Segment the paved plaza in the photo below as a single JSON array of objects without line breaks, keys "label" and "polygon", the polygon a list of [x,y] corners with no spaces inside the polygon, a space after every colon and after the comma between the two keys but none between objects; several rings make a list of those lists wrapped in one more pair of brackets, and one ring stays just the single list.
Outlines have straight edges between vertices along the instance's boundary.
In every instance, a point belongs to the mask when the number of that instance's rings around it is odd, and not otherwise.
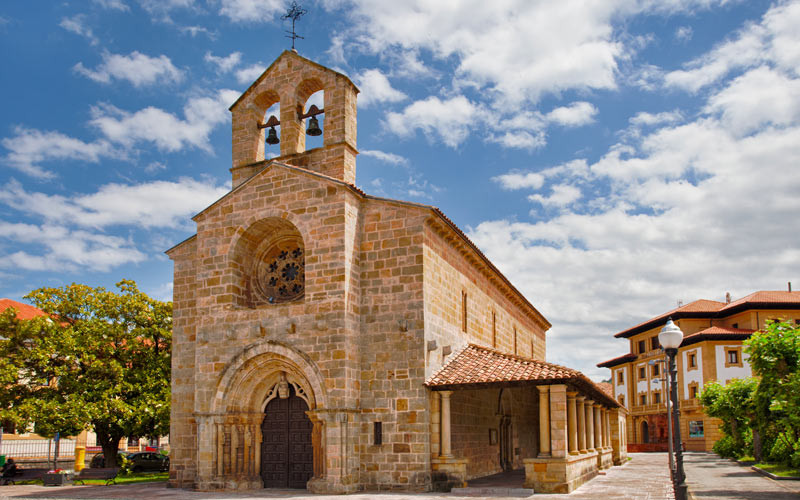
[{"label": "paved plaza", "polygon": [[[287,498],[299,500],[370,499],[400,500],[409,499],[452,500],[476,498],[437,493],[383,493],[369,492],[344,496],[315,495],[295,490],[258,490],[240,493],[225,492],[213,493],[167,488],[165,483],[144,483],[128,485],[47,487],[35,485],[5,486],[0,488],[0,499],[25,498],[50,499],[122,499],[187,500],[218,499],[222,500]],[[755,500],[800,500],[800,481],[773,481],[731,461],[707,453],[686,453],[687,482],[694,500],[718,499]],[[535,494],[534,498],[544,500],[673,500],[667,465],[667,455],[663,453],[632,453],[630,462],[620,467],[613,467],[568,495]]]}]

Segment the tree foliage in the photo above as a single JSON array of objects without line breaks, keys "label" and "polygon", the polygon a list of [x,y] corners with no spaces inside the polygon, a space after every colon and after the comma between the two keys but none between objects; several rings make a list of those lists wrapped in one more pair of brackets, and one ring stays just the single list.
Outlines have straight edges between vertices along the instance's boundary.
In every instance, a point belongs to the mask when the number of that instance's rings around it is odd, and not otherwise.
[{"label": "tree foliage", "polygon": [[700,399],[708,416],[719,418],[722,422],[722,429],[725,434],[730,437],[730,442],[726,441],[725,451],[719,453],[724,456],[742,455],[749,446],[751,437],[749,430],[755,415],[754,393],[758,384],[757,380],[751,378],[731,380],[726,386],[716,382],[711,382],[706,385],[700,395]]},{"label": "tree foliage", "polygon": [[40,288],[25,296],[49,316],[26,320],[17,320],[12,310],[0,315],[0,384],[11,389],[0,396],[0,419],[8,419],[23,427],[33,427],[37,433],[49,437],[58,432],[64,435],[73,435],[90,426],[96,434],[110,467],[115,465],[119,439],[128,436],[158,436],[168,433],[170,397],[170,368],[172,304],[152,299],[139,291],[134,281],[124,280],[117,284],[119,292],[76,284],[58,288]]}]

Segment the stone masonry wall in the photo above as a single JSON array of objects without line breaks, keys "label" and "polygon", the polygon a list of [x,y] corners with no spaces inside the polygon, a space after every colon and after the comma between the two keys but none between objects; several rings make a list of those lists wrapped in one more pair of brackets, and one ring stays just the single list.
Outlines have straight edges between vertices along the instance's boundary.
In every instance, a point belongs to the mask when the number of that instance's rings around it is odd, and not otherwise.
[{"label": "stone masonry wall", "polygon": [[171,251],[170,256],[174,261],[173,296],[173,326],[171,382],[172,388],[172,396],[170,430],[171,467],[170,472],[170,484],[179,487],[192,487],[195,482],[197,441],[196,426],[193,415],[194,399],[195,352],[194,347],[195,343],[197,318],[195,307],[196,238],[192,237]]},{"label": "stone masonry wall", "polygon": [[[363,234],[360,246],[360,278],[363,292],[361,296],[361,390],[360,479],[363,488],[384,490],[403,489],[421,490],[426,488],[430,480],[427,391],[423,385],[425,372],[423,348],[424,330],[422,277],[423,225],[428,212],[420,208],[377,200],[367,200],[363,209]],[[374,445],[374,422],[380,422],[382,427],[382,445]]]},{"label": "stone masonry wall", "polygon": [[[514,331],[516,330],[516,354],[540,360],[545,360],[545,328],[543,324],[533,320],[508,298],[494,280],[488,279],[465,254],[453,247],[461,244],[459,239],[446,237],[430,224],[426,226],[424,255],[425,291],[425,341],[436,341],[436,350],[426,352],[426,377],[432,375],[447,362],[442,348],[449,345],[453,353],[471,342],[509,353],[515,353]],[[464,333],[462,326],[462,292],[467,293],[467,327]]]}]

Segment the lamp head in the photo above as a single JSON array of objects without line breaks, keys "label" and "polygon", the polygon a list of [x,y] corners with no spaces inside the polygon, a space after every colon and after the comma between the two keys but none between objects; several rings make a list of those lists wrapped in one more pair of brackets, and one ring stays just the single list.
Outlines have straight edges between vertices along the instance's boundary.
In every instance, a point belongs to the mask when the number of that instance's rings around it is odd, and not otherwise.
[{"label": "lamp head", "polygon": [[677,349],[680,345],[683,339],[683,333],[678,326],[675,325],[670,317],[667,322],[658,335],[659,343],[666,349]]}]

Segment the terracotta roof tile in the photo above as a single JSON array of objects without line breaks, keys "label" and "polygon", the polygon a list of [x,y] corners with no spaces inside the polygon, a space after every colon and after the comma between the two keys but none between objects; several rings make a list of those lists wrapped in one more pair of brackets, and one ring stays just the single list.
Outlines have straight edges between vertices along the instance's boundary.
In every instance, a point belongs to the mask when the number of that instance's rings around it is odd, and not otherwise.
[{"label": "terracotta roof tile", "polygon": [[32,319],[32,318],[46,315],[46,313],[37,307],[5,298],[0,298],[0,312],[2,312],[9,308],[13,307],[17,312],[17,318],[23,320]]},{"label": "terracotta roof tile", "polygon": [[637,359],[637,355],[632,353],[628,353],[623,355],[603,362],[596,365],[596,366],[601,367],[607,367],[609,368]]},{"label": "terracotta roof tile", "polygon": [[612,398],[614,397],[613,387],[611,383],[605,382],[599,382],[601,383],[597,383],[597,386],[608,396]]},{"label": "terracotta roof tile", "polygon": [[684,337],[681,347],[708,340],[745,340],[751,336],[754,330],[713,326],[688,336]]},{"label": "terracotta roof tile", "polygon": [[800,307],[800,291],[758,291],[725,305],[720,312],[726,312],[731,309],[737,308],[744,305],[760,305],[783,304],[796,304]]},{"label": "terracotta roof tile", "polygon": [[499,385],[516,382],[564,383],[570,382],[593,394],[594,397],[600,396],[617,407],[617,402],[583,374],[577,370],[554,364],[504,353],[486,347],[469,344],[459,352],[443,367],[426,381],[425,385],[431,387],[446,387],[461,386],[465,388],[472,386]]},{"label": "terracotta roof tile", "polygon": [[629,337],[635,334],[649,329],[661,322],[666,322],[667,318],[672,317],[675,319],[688,315],[697,315],[701,317],[711,315],[719,311],[727,305],[723,302],[719,302],[704,299],[700,299],[689,303],[674,309],[636,325],[623,331],[616,333],[614,337]]}]

